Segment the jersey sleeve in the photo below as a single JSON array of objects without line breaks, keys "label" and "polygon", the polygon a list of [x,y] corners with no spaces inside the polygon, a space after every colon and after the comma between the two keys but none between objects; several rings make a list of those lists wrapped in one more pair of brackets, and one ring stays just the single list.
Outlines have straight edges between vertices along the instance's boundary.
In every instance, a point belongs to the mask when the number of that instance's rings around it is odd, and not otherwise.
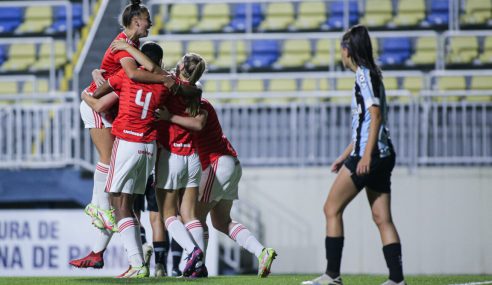
[{"label": "jersey sleeve", "polygon": [[108,83],[112,88],[117,95],[119,96],[119,93],[121,89],[123,80],[124,80],[124,76],[125,74],[123,69],[122,69],[109,78],[108,79]]},{"label": "jersey sleeve", "polygon": [[373,89],[372,82],[370,76],[369,71],[365,69],[358,69],[357,72],[356,77],[357,83],[360,88],[361,94],[364,100],[365,106],[366,110],[367,109],[373,105],[378,106],[380,105],[380,100],[379,98],[375,96]]},{"label": "jersey sleeve", "polygon": [[122,50],[117,52],[114,54],[114,57],[115,61],[120,62],[121,60],[121,59],[125,58],[129,58],[134,59],[133,56],[132,56],[126,51]]}]

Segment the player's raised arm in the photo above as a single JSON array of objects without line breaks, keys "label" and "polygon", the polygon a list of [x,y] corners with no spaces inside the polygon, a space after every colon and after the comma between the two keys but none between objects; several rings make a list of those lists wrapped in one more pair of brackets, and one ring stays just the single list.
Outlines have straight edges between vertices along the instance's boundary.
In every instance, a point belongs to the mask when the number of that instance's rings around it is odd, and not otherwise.
[{"label": "player's raised arm", "polygon": [[147,71],[158,74],[163,74],[168,75],[169,73],[163,69],[138,49],[129,44],[125,40],[121,39],[120,40],[116,40],[111,43],[111,51],[116,52],[122,50],[127,52],[134,57],[136,61],[144,67]]},{"label": "player's raised arm", "polygon": [[[95,95],[99,89],[104,89],[105,91],[100,91],[99,95],[103,97],[97,99],[95,96],[91,96],[86,93],[82,93],[81,99],[85,101],[94,111],[99,112],[104,112],[110,109],[118,101],[118,97],[113,91],[110,85],[106,81],[102,86],[97,89]],[[108,92],[103,94],[103,92],[106,92],[107,90],[111,90]]]},{"label": "player's raised arm", "polygon": [[164,107],[159,109],[155,113],[156,117],[160,120],[165,120],[170,122],[181,126],[189,130],[194,131],[201,131],[205,127],[207,120],[208,116],[208,112],[205,110],[200,110],[196,116],[192,117],[180,116],[170,113],[168,109]]}]

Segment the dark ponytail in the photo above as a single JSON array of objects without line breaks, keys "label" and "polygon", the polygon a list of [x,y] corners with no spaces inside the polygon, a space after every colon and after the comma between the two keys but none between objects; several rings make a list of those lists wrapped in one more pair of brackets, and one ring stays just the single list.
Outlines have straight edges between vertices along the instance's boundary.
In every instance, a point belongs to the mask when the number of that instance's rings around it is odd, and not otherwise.
[{"label": "dark ponytail", "polygon": [[121,18],[121,22],[122,26],[126,28],[130,26],[132,18],[134,17],[138,17],[143,13],[148,13],[148,10],[146,6],[141,4],[141,0],[131,0],[129,5],[126,6],[122,14]]},{"label": "dark ponytail", "polygon": [[362,66],[368,68],[370,72],[372,78],[382,79],[382,74],[380,68],[376,65],[373,54],[373,50],[371,41],[368,30],[365,26],[361,25],[355,25],[348,30],[343,36],[341,45],[348,49],[349,54],[354,63],[358,66]]}]

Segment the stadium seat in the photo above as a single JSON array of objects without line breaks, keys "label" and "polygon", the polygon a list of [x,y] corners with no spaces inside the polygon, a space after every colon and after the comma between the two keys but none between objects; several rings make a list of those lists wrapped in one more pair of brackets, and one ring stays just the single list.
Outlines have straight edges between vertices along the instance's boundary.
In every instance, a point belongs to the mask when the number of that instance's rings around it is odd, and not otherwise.
[{"label": "stadium seat", "polygon": [[426,21],[427,25],[436,26],[444,26],[448,25],[449,19],[449,0],[434,0],[430,1],[430,10],[427,17],[425,21]]},{"label": "stadium seat", "polygon": [[[31,71],[38,71],[49,70],[51,66],[51,61],[50,54],[52,50],[50,43],[45,43],[41,45],[39,53],[38,61],[33,64],[30,68]],[[67,59],[65,41],[55,41],[55,48],[54,53],[55,67],[58,68],[62,65],[66,63]]]},{"label": "stadium seat", "polygon": [[6,59],[7,57],[7,47],[4,45],[0,45],[0,67]]},{"label": "stadium seat", "polygon": [[25,13],[25,20],[15,31],[16,34],[21,34],[40,33],[44,32],[45,29],[51,25],[53,21],[52,18],[52,6],[31,6],[26,8]]},{"label": "stadium seat", "polygon": [[417,39],[415,48],[415,52],[411,58],[411,64],[416,65],[431,65],[435,64],[436,60],[437,39],[433,37],[421,37]]},{"label": "stadium seat", "polygon": [[398,37],[400,38],[386,38],[382,39],[381,55],[379,56],[379,60],[382,65],[400,65],[404,64],[406,60],[410,57],[411,49],[411,43],[409,38]]},{"label": "stadium seat", "polygon": [[467,25],[472,25],[485,24],[492,19],[492,1],[476,0],[466,0],[465,5],[464,13],[461,17],[461,23]]},{"label": "stadium seat", "polygon": [[13,33],[18,26],[22,23],[23,19],[23,9],[19,7],[1,7],[0,10],[0,34],[9,33]]},{"label": "stadium seat", "polygon": [[252,43],[251,53],[245,64],[244,63],[243,68],[247,69],[252,68],[270,68],[273,63],[278,59],[279,55],[279,45],[278,41],[274,40],[260,40],[254,41]]},{"label": "stadium seat", "polygon": [[203,89],[205,93],[228,92],[232,91],[231,81],[229,80],[205,80]]},{"label": "stadium seat", "polygon": [[177,62],[181,59],[184,54],[183,49],[183,43],[179,41],[164,41],[166,42],[161,42],[159,43],[162,48],[163,48],[164,52],[163,62],[165,67],[165,69],[169,70],[176,67]]},{"label": "stadium seat", "polygon": [[331,89],[330,87],[329,80],[325,78],[316,79],[306,78],[301,81],[301,86],[300,91],[327,91]]},{"label": "stadium seat", "polygon": [[278,61],[274,65],[274,69],[293,68],[298,68],[303,67],[306,62],[311,58],[311,44],[309,40],[285,40],[283,43],[283,51],[281,56]]},{"label": "stadium seat", "polygon": [[326,22],[326,10],[324,2],[301,2],[299,6],[299,10],[297,18],[291,26],[291,30],[297,31],[298,30],[318,30],[322,23]]},{"label": "stadium seat", "polygon": [[[488,91],[492,90],[492,81],[490,77],[491,76],[473,76],[471,79],[470,89],[473,90],[484,90]],[[472,102],[491,102],[492,100],[492,96],[466,96],[466,100]]]},{"label": "stadium seat", "polygon": [[[46,33],[54,33],[65,32],[67,29],[67,22],[66,18],[67,16],[67,12],[65,6],[54,6],[54,22],[51,26],[46,29]],[[72,3],[72,27],[75,29],[79,29],[83,26],[82,9],[82,3]]]},{"label": "stadium seat", "polygon": [[[269,80],[269,85],[268,90],[271,92],[280,92],[278,93],[287,92],[296,92],[297,90],[297,81],[294,79],[273,79]],[[264,102],[273,103],[286,103],[291,102],[297,99],[298,98],[270,98],[266,97],[264,101]]]},{"label": "stadium seat", "polygon": [[480,63],[484,64],[488,64],[492,63],[492,36],[487,36],[489,37],[485,37],[483,49],[483,51],[480,55],[478,59],[479,59]]},{"label": "stadium seat", "polygon": [[48,80],[42,79],[38,79],[34,84],[30,81],[26,81],[23,85],[22,90],[23,93],[31,93],[35,92],[46,93],[49,91],[49,87]]},{"label": "stadium seat", "polygon": [[307,62],[306,66],[310,68],[325,68],[329,66],[331,57],[331,51],[333,47],[334,52],[333,56],[335,63],[339,63],[341,58],[339,54],[340,48],[340,41],[331,39],[318,39],[315,45],[314,56]]},{"label": "stadium seat", "polygon": [[360,19],[360,23],[365,25],[369,27],[381,27],[386,25],[392,17],[392,0],[367,0],[365,7],[365,12],[364,16]]},{"label": "stadium seat", "polygon": [[472,62],[478,55],[478,39],[474,36],[465,36],[461,37],[453,37],[449,38],[450,42],[448,47],[449,51],[446,58],[446,62],[452,64],[468,64]]},{"label": "stadium seat", "polygon": [[[434,86],[434,90],[447,91],[457,91],[466,90],[466,82],[465,77],[461,76],[443,76],[437,78]],[[463,96],[444,96],[442,97],[433,97],[433,100],[439,102],[443,101],[450,102],[456,102],[462,100]]]},{"label": "stadium seat", "polygon": [[[329,2],[330,8],[329,7],[330,15],[327,21],[320,27],[324,30],[341,29],[343,28],[344,18],[344,3],[341,1],[332,1],[334,2]],[[359,20],[359,7],[357,1],[349,1],[349,26],[356,24]]]},{"label": "stadium seat", "polygon": [[[252,80],[241,80],[237,81],[237,92],[249,92],[258,94],[262,94],[265,89],[264,88],[264,81],[259,79],[254,79]],[[242,99],[232,99],[231,102],[236,103],[241,103],[254,104],[260,102],[264,101],[263,100],[262,98],[246,98]]]},{"label": "stadium seat", "polygon": [[192,27],[195,26],[198,21],[198,8],[196,4],[178,4],[180,3],[171,5],[170,19],[165,25],[166,31],[171,32],[190,32]]},{"label": "stadium seat", "polygon": [[422,77],[414,76],[404,77],[403,80],[402,89],[410,91],[412,95],[417,96],[423,88],[424,86]]},{"label": "stadium seat", "polygon": [[10,72],[19,71],[27,71],[28,67],[34,63],[36,59],[36,50],[34,44],[28,44],[25,43],[21,44],[14,44],[10,45],[9,50],[9,55],[7,61],[5,61],[1,68],[2,71]]},{"label": "stadium seat", "polygon": [[393,76],[392,77],[388,76],[389,77],[384,77],[383,82],[384,82],[385,90],[398,90],[400,89],[398,83],[398,78]]},{"label": "stadium seat", "polygon": [[[352,91],[355,85],[355,78],[353,77],[338,77],[340,78],[336,78],[336,90],[339,91]],[[351,101],[352,97],[351,92],[348,92],[346,96],[335,97],[331,97],[330,101],[336,103],[340,103],[349,104]]]},{"label": "stadium seat", "polygon": [[189,41],[187,47],[186,52],[188,53],[189,52],[196,53],[200,55],[204,58],[206,62],[211,64],[214,62],[215,58],[215,50],[214,43],[211,41]]},{"label": "stadium seat", "polygon": [[233,46],[236,44],[236,63],[238,66],[244,63],[246,59],[246,49],[244,41],[234,41],[234,45],[232,41],[221,41],[219,44],[218,54],[216,60],[210,64],[209,69],[213,70],[216,69],[222,69],[226,68],[228,69],[232,67],[233,61]]},{"label": "stadium seat", "polygon": [[292,24],[294,20],[294,8],[293,3],[269,3],[267,9],[265,16],[265,20],[260,24],[259,29],[261,31],[278,31],[287,30],[290,24]]},{"label": "stadium seat", "polygon": [[233,14],[232,19],[228,26],[226,26],[224,30],[227,32],[242,32],[246,31],[247,24],[247,18],[246,14],[248,9],[247,5],[251,5],[252,17],[252,30],[255,30],[260,24],[263,19],[262,9],[259,3],[251,3],[247,4],[235,4],[233,7]]},{"label": "stadium seat", "polygon": [[152,19],[153,22],[152,25],[150,32],[151,35],[157,35],[162,32],[162,33],[166,32],[164,30],[164,18],[167,13],[166,10],[167,6],[163,5],[159,5],[161,6],[155,6],[156,11]]},{"label": "stadium seat", "polygon": [[225,3],[221,3],[217,4],[205,4],[203,8],[201,20],[199,21],[197,25],[192,28],[192,32],[217,32],[222,31],[223,28],[229,23],[230,19],[230,14],[229,5]]},{"label": "stadium seat", "polygon": [[400,0],[398,4],[397,11],[397,15],[393,18],[392,22],[395,26],[400,27],[417,26],[425,17],[425,0]]},{"label": "stadium seat", "polygon": [[3,94],[14,95],[19,93],[18,84],[18,82],[16,81],[0,81],[0,94]]}]

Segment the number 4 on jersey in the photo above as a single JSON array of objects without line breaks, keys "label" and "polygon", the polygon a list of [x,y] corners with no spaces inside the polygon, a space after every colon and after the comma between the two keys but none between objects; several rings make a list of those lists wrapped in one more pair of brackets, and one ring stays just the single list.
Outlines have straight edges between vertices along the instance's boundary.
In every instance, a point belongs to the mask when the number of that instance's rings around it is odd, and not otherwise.
[{"label": "number 4 on jersey", "polygon": [[143,108],[141,116],[141,119],[145,119],[147,115],[149,105],[151,100],[152,94],[152,92],[148,92],[145,96],[145,100],[143,102],[142,100],[142,96],[143,90],[138,90],[136,94],[135,102],[138,106],[142,106]]}]

